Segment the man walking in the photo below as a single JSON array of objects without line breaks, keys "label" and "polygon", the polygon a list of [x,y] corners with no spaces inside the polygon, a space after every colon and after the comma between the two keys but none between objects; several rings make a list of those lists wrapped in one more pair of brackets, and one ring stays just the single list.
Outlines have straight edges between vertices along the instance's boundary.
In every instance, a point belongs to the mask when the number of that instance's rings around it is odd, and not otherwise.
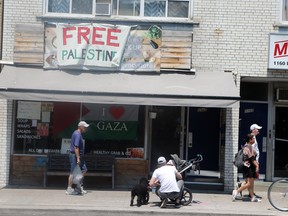
[{"label": "man walking", "polygon": [[257,155],[256,154],[256,159],[259,164],[259,162],[260,152],[258,146],[258,145],[256,137],[259,133],[259,131],[262,127],[256,124],[252,124],[250,127],[251,134],[254,134],[255,140],[254,144],[252,146],[254,149]]},{"label": "man walking", "polygon": [[82,171],[83,175],[87,172],[87,168],[86,165],[82,159],[81,161],[81,156],[84,155],[84,141],[82,135],[82,133],[86,132],[86,131],[89,126],[85,121],[80,121],[78,124],[78,129],[74,131],[71,138],[70,149],[69,160],[70,158],[70,174],[68,178],[68,186],[66,192],[67,195],[72,195],[85,194],[88,192],[83,189],[83,187],[82,183],[76,187],[77,191],[72,188],[72,181],[73,175],[72,175],[74,168],[78,165],[79,165]]}]

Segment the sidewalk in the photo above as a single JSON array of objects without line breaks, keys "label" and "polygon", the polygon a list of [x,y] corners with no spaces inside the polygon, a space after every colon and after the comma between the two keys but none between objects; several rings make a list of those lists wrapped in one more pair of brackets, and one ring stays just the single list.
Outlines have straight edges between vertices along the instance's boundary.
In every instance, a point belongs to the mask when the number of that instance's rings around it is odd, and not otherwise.
[{"label": "sidewalk", "polygon": [[[194,202],[187,206],[183,206],[179,209],[175,209],[173,205],[169,206],[169,204],[166,209],[159,208],[159,198],[150,191],[150,197],[149,204],[139,207],[136,206],[130,207],[130,191],[108,190],[88,190],[88,194],[81,196],[73,196],[65,194],[65,189],[48,189],[26,188],[4,188],[0,190],[0,213],[6,209],[23,210],[23,209],[44,210],[71,210],[88,211],[107,212],[107,215],[125,215],[142,214],[146,215],[147,213],[157,215],[171,215],[176,213],[179,215],[233,215],[249,215],[253,216],[260,215],[287,215],[287,213],[275,210],[270,204],[267,198],[267,185],[257,185],[256,188],[257,193],[264,198],[261,203],[253,203],[245,201],[231,201],[231,194],[206,192],[193,192],[193,200]],[[243,194],[247,194],[246,190]]]}]

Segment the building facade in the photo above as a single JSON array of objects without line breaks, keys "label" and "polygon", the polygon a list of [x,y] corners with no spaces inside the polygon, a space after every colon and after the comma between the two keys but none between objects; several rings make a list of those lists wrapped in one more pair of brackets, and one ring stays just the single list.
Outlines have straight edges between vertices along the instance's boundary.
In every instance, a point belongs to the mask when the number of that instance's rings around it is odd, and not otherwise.
[{"label": "building facade", "polygon": [[[138,114],[139,131],[136,141],[120,150],[116,147],[108,150],[120,152],[130,147],[144,149],[143,159],[149,161],[148,170],[154,169],[157,156],[175,153],[186,159],[191,158],[196,152],[204,155],[203,169],[217,172],[218,183],[223,184],[223,190],[228,191],[233,190],[237,177],[237,171],[232,162],[234,156],[242,142],[243,136],[248,133],[250,124],[256,123],[264,127],[257,139],[260,147],[261,174],[265,180],[273,180],[281,171],[283,162],[276,164],[276,157],[284,157],[279,153],[275,154],[274,150],[275,144],[281,148],[286,139],[281,130],[285,116],[285,100],[275,100],[274,93],[278,89],[285,89],[287,76],[284,69],[268,69],[269,37],[271,33],[285,33],[285,20],[282,21],[282,8],[285,1],[243,1],[235,3],[227,0],[219,1],[160,1],[148,13],[149,1],[135,1],[134,10],[129,9],[131,1],[123,2],[123,8],[118,1],[97,1],[98,6],[110,5],[109,15],[104,15],[93,5],[92,9],[100,15],[84,16],[77,6],[66,11],[64,1],[18,1],[6,0],[4,5],[2,63],[5,64],[2,74],[14,73],[18,77],[16,86],[12,83],[1,83],[1,118],[5,122],[1,126],[1,144],[0,159],[2,163],[1,172],[7,174],[0,177],[0,186],[16,183],[11,174],[14,157],[24,154],[33,156],[35,148],[27,148],[31,152],[25,152],[23,148],[17,149],[17,127],[18,122],[26,112],[19,110],[21,106],[30,109],[32,105],[38,106],[41,101],[54,108],[73,104],[81,102],[80,98],[84,98],[85,107],[96,107],[102,104],[101,110],[110,109],[112,105],[139,105]],[[154,80],[155,76],[138,77],[125,83],[121,89],[131,95],[137,93],[132,99],[118,94],[103,98],[98,95],[68,95],[66,100],[60,94],[58,85],[58,92],[48,93],[50,84],[53,88],[52,78],[47,78],[44,92],[38,94],[30,91],[26,84],[31,82],[31,87],[41,89],[32,82],[40,82],[44,78],[33,76],[47,71],[42,69],[45,62],[38,51],[47,47],[47,24],[95,23],[131,26],[161,26],[162,34],[160,69],[161,79]],[[22,46],[21,41],[28,24],[35,27],[35,31],[31,38],[44,37],[39,43],[43,46],[35,46],[33,51],[21,50]],[[110,89],[113,93],[119,93],[119,87],[113,88],[119,80],[123,79],[121,71],[116,71],[117,76],[111,78]],[[187,13],[181,13],[170,10],[163,12],[164,4],[166,8],[174,8],[175,4],[187,9]],[[192,53],[173,62],[180,49]],[[171,89],[168,96],[155,87],[165,81],[164,89]],[[102,138],[91,151],[108,151],[99,147],[105,144]],[[150,88],[140,92],[141,80],[145,85],[150,82]],[[196,77],[196,82],[187,82],[187,74]],[[91,85],[88,74],[82,73],[87,85]],[[151,111],[158,113],[156,119],[148,118]],[[176,84],[187,91],[181,91],[173,89]],[[241,96],[240,109],[237,105],[237,95]],[[170,80],[165,74],[173,76],[174,84]],[[64,13],[57,7],[57,3],[64,8]],[[61,71],[56,73],[58,79],[62,78]],[[73,81],[67,75],[63,81]],[[34,119],[29,117],[29,124],[33,124]],[[21,90],[14,92],[8,90],[12,88]],[[55,13],[54,8],[59,9],[61,13]],[[31,74],[31,80],[27,80],[27,74]],[[30,54],[26,60],[23,53]],[[131,89],[123,88],[129,83]],[[199,91],[190,91],[191,86]],[[167,49],[174,50],[167,55]],[[25,77],[19,77],[22,70]],[[151,97],[156,92],[157,98]],[[73,91],[67,87],[66,92]],[[89,10],[89,6],[82,10]],[[154,13],[153,9],[161,13]],[[132,81],[138,85],[133,86]],[[275,132],[275,127],[280,130]],[[47,149],[44,145],[41,149]]]}]

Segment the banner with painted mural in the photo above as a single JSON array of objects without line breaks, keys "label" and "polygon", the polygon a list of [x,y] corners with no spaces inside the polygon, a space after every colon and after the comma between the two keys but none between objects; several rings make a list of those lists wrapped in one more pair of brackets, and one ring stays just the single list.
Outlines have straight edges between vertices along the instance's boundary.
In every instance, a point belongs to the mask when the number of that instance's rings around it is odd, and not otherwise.
[{"label": "banner with painted mural", "polygon": [[162,29],[156,25],[150,26],[138,26],[135,28],[131,28],[130,34],[127,42],[121,64],[121,71],[144,71],[142,72],[149,71],[160,71],[161,50],[162,36]]},{"label": "banner with painted mural", "polygon": [[65,24],[45,23],[45,36],[44,69],[58,69],[62,68],[92,70],[96,72],[105,70],[110,71],[139,71],[143,72],[156,71],[160,71],[161,46],[162,40],[162,30],[160,26],[152,25],[132,26],[134,27],[119,25],[99,24],[95,23],[69,24]]},{"label": "banner with painted mural", "polygon": [[[76,103],[74,109],[75,113],[70,112],[68,113],[64,111],[68,109],[66,109],[65,104],[55,104],[54,111],[55,124],[53,133],[58,137],[65,138],[69,138],[77,126],[79,117],[80,116],[76,114],[82,113],[81,121],[83,120],[90,124],[89,128],[85,134],[83,134],[83,138],[90,140],[133,140],[137,138],[138,126],[138,114],[139,106],[121,105],[111,105],[93,104],[89,104],[83,103],[78,108]],[[70,110],[72,110],[71,105],[70,106]]]}]

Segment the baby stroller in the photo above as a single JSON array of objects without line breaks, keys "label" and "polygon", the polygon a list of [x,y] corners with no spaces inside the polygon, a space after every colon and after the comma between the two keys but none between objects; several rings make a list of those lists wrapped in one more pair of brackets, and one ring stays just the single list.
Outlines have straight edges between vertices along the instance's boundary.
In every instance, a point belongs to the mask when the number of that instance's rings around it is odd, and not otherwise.
[{"label": "baby stroller", "polygon": [[[191,159],[188,161],[180,159],[177,154],[172,154],[170,155],[172,159],[167,162],[169,163],[173,163],[173,164],[176,168],[182,175],[183,179],[185,178],[185,172],[190,170],[191,169],[200,173],[200,163],[203,159],[202,155],[201,154],[197,154],[197,155],[195,158]],[[182,188],[181,190],[180,188],[180,202],[183,206],[187,206],[188,205],[192,202],[193,198],[193,196],[191,191],[189,188],[185,187],[185,183]],[[173,202],[175,202],[175,200],[170,200]],[[159,188],[155,189],[158,190]]]},{"label": "baby stroller", "polygon": [[[197,154],[197,155],[195,158],[191,159],[188,161],[180,159],[177,154],[172,154],[170,155],[172,159],[173,160],[171,160],[176,168],[182,175],[183,179],[185,179],[185,172],[190,170],[191,169],[195,171],[198,170],[199,174],[200,172],[200,163],[203,159],[202,155],[201,154]],[[190,189],[186,187],[185,188],[185,184],[182,189],[183,190],[180,190],[181,195],[180,196],[180,200],[181,204],[185,206],[190,204],[191,203],[193,199],[193,195]]]}]

